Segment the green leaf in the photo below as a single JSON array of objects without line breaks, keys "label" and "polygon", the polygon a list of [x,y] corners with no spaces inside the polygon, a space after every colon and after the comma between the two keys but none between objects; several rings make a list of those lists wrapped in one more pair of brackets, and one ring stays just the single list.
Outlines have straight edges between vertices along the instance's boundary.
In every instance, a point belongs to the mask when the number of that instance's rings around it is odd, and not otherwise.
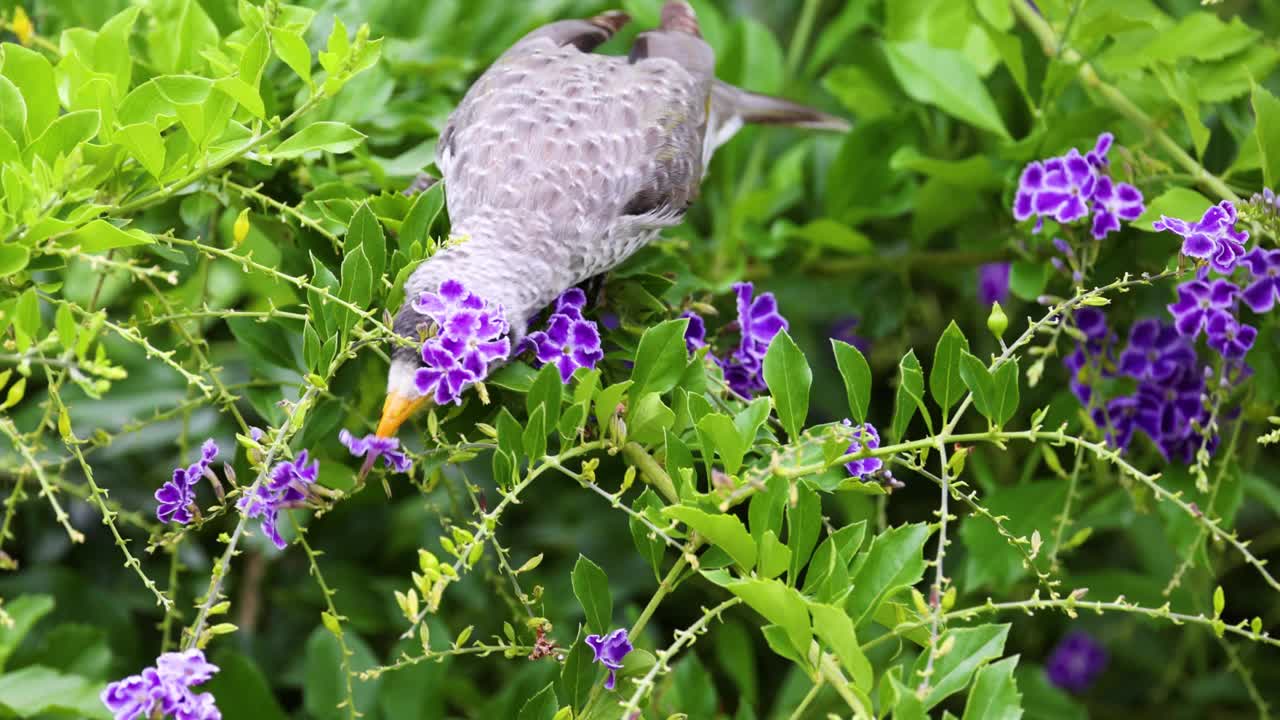
[{"label": "green leaf", "polygon": [[580,555],[572,571],[571,582],[574,593],[584,610],[588,628],[601,635],[609,632],[612,620],[612,600],[609,590],[607,576],[601,568],[583,555]]},{"label": "green leaf", "polygon": [[554,689],[554,683],[547,685],[524,704],[518,714],[517,720],[553,720],[559,707],[557,698]]},{"label": "green leaf", "polygon": [[816,491],[802,484],[797,484],[795,491],[796,495],[794,503],[788,502],[786,506],[787,525],[788,529],[787,544],[791,551],[791,559],[788,578],[790,584],[795,585],[801,570],[807,562],[817,543],[822,524],[822,513],[821,498]]},{"label": "green leaf", "polygon": [[[341,283],[339,291],[339,297],[344,300],[363,309],[368,306],[372,299],[372,287],[373,279],[372,270],[367,256],[362,247],[344,256],[341,269]],[[355,319],[354,313],[347,310],[351,317],[350,323],[354,323]]]},{"label": "green leaf", "polygon": [[1157,66],[1154,73],[1159,80],[1169,98],[1177,103],[1182,113],[1194,145],[1197,157],[1202,158],[1210,138],[1210,130],[1203,122],[1200,115],[1198,90],[1187,73],[1164,66]]},{"label": "green leaf", "polygon": [[[346,676],[343,670],[343,650],[334,634],[322,625],[317,625],[308,637],[305,645],[302,679],[303,704],[307,717],[319,720],[338,720],[349,717],[347,710],[338,706],[345,701]],[[344,641],[351,654],[349,661],[352,668],[370,668],[379,663],[363,639],[351,630],[351,626],[345,626]],[[367,714],[371,712],[379,693],[380,679],[354,683],[355,711]]]},{"label": "green leaf", "polygon": [[214,87],[234,100],[256,117],[265,119],[266,109],[259,91],[240,77],[227,77],[216,80]]},{"label": "green leaf", "polygon": [[857,626],[861,626],[883,602],[895,593],[912,585],[922,577],[924,572],[923,547],[932,530],[923,522],[893,527],[874,537],[869,548],[858,558],[852,578],[852,590],[844,605]]},{"label": "green leaf", "polygon": [[763,364],[763,376],[772,396],[779,417],[791,441],[798,440],[807,418],[812,380],[812,372],[803,353],[784,329],[777,334],[770,343]]},{"label": "green leaf", "polygon": [[212,692],[224,717],[252,717],[256,720],[286,720],[286,716],[272,692],[271,688],[259,667],[248,656],[223,650],[212,659],[220,670],[199,690]]},{"label": "green leaf", "polygon": [[[656,536],[651,528],[632,515],[629,519],[629,527],[633,541],[637,549],[653,570],[655,579],[660,579],[659,573],[664,551],[664,541]],[[655,527],[662,524],[652,520],[662,508],[662,503],[651,489],[647,487],[634,502],[632,508],[636,514],[646,516]]]},{"label": "green leaf", "polygon": [[424,240],[428,238],[433,225],[444,209],[443,183],[437,183],[425,191],[417,195],[399,230],[399,243],[401,248],[405,248],[412,243]]},{"label": "green leaf", "polygon": [[3,670],[8,659],[30,632],[37,622],[51,612],[54,606],[54,598],[49,595],[38,594],[34,595],[22,595],[4,604],[3,608],[14,622],[9,626],[0,625],[0,671]]},{"label": "green leaf", "polygon": [[66,245],[79,246],[83,252],[92,253],[100,252],[116,248],[153,243],[155,238],[143,231],[136,229],[125,231],[102,219],[97,219],[70,234],[62,243]]},{"label": "green leaf", "polygon": [[301,33],[273,27],[270,31],[273,52],[304,81],[307,85],[311,86],[311,77],[312,59],[311,52]]},{"label": "green leaf", "polygon": [[932,104],[961,120],[1005,138],[1009,137],[995,104],[978,74],[968,59],[959,51],[934,47],[920,42],[886,42],[883,46],[892,71],[908,95],[918,101]]},{"label": "green leaf", "polygon": [[535,377],[526,397],[526,411],[531,416],[536,409],[540,407],[544,409],[544,418],[547,428],[554,428],[558,423],[560,415],[563,385],[558,371],[554,365],[550,364],[541,368]]},{"label": "green leaf", "polygon": [[226,320],[228,326],[243,349],[260,362],[265,365],[294,370],[299,369],[291,346],[288,342],[281,342],[281,338],[288,337],[291,333],[287,331],[277,322],[259,322],[252,318],[238,317],[231,317]]},{"label": "green leaf", "polygon": [[866,359],[856,347],[838,340],[832,339],[832,346],[838,368],[843,379],[853,419],[860,424],[866,421],[870,401],[871,373]]},{"label": "green leaf", "polygon": [[633,396],[638,398],[649,392],[666,393],[676,386],[688,363],[688,359],[684,336],[688,323],[688,318],[678,318],[661,323],[646,330],[642,336],[636,352],[635,363],[631,377],[634,389]]},{"label": "green leaf", "polygon": [[759,544],[759,550],[758,571],[761,577],[768,579],[776,577],[787,570],[791,561],[791,550],[779,540],[773,530],[765,530]]},{"label": "green leaf", "polygon": [[993,411],[995,415],[995,422],[996,426],[1002,426],[1012,418],[1016,411],[1019,401],[1019,376],[1018,361],[1016,357],[1000,365],[992,375],[993,385]]},{"label": "green leaf", "polygon": [[895,408],[891,428],[893,437],[896,441],[901,439],[915,414],[918,410],[924,418],[928,427],[932,430],[932,422],[924,403],[924,378],[921,366],[912,349],[901,359],[899,367],[900,377],[895,399]]},{"label": "green leaf", "polygon": [[547,437],[552,428],[548,428],[545,420],[546,412],[544,407],[538,405],[529,416],[528,421],[523,433],[523,449],[530,459],[539,460],[547,454]]},{"label": "green leaf", "polygon": [[703,453],[708,457],[718,453],[724,466],[725,472],[734,476],[739,470],[748,447],[748,443],[744,441],[732,419],[722,413],[713,413],[702,417],[698,422],[697,429],[704,446]]},{"label": "green leaf", "polygon": [[1013,296],[1029,301],[1035,301],[1045,290],[1052,271],[1052,266],[1047,263],[1026,261],[1019,260],[1011,263],[1009,286]]},{"label": "green leaf", "polygon": [[1248,47],[1257,40],[1259,33],[1245,24],[1239,17],[1234,17],[1229,24],[1222,21],[1214,13],[1199,11],[1184,16],[1172,27],[1163,29],[1152,36],[1153,40],[1136,52],[1125,53],[1134,63],[1148,67],[1160,64],[1173,64],[1182,59],[1211,60],[1221,59]]},{"label": "green leaf", "polygon": [[165,169],[166,147],[160,132],[155,125],[148,123],[136,123],[119,128],[114,136],[115,141],[122,145],[148,172],[158,180]]},{"label": "green leaf", "polygon": [[628,438],[645,446],[654,446],[662,444],[665,440],[666,433],[675,424],[675,414],[662,400],[658,393],[651,392],[644,395],[637,401],[631,404],[627,418]]},{"label": "green leaf", "polygon": [[873,671],[870,663],[863,653],[857,640],[853,622],[843,609],[826,604],[810,602],[809,609],[812,614],[814,630],[818,636],[836,655],[844,667],[850,674],[856,687],[869,693],[873,688]]},{"label": "green leaf", "polygon": [[202,54],[220,41],[217,27],[197,0],[155,0],[148,5],[153,19],[147,38],[152,62],[160,71],[171,73],[202,70],[207,64]]},{"label": "green leaf", "polygon": [[753,609],[772,623],[782,627],[795,649],[807,654],[812,640],[812,628],[807,603],[797,590],[777,580],[746,579],[727,583],[726,588]]},{"label": "green leaf", "polygon": [[585,634],[580,628],[577,637],[563,663],[560,675],[560,691],[568,705],[580,709],[584,707],[594,686],[598,670],[593,661],[593,652],[584,640]]},{"label": "green leaf", "polygon": [[965,384],[972,393],[975,406],[981,414],[994,424],[998,413],[994,379],[984,363],[974,356],[966,352],[961,357],[960,374]]},{"label": "green leaf", "polygon": [[1175,187],[1158,196],[1149,203],[1143,215],[1133,222],[1133,226],[1146,231],[1155,232],[1151,225],[1163,215],[1193,221],[1198,220],[1213,202],[1196,191],[1180,187]]},{"label": "green leaf", "polygon": [[934,359],[929,378],[930,390],[934,400],[943,410],[944,422],[950,409],[965,393],[964,385],[960,375],[961,355],[969,349],[968,340],[953,320],[944,331],[935,349]]},{"label": "green leaf", "polygon": [[679,520],[702,535],[713,544],[725,550],[741,568],[744,572],[748,572],[755,566],[757,554],[756,544],[737,516],[721,514],[712,515],[696,508],[681,505],[663,508],[663,515]]},{"label": "green leaf", "polygon": [[320,121],[307,126],[276,147],[270,154],[277,158],[296,158],[309,152],[322,151],[333,153],[346,153],[362,143],[366,136],[342,122]]},{"label": "green leaf", "polygon": [[52,715],[68,715],[96,720],[109,720],[112,716],[98,698],[103,686],[79,676],[65,675],[41,666],[30,666],[0,676],[0,709],[22,718]]},{"label": "green leaf", "polygon": [[628,380],[601,389],[596,395],[594,402],[594,412],[597,424],[602,434],[608,433],[611,419],[614,415],[623,397],[632,385],[632,381]]},{"label": "green leaf", "polygon": [[353,252],[357,248],[362,248],[369,263],[372,277],[379,284],[384,273],[386,262],[386,243],[381,224],[367,202],[362,202],[353,215],[344,241],[344,254]]},{"label": "green leaf", "polygon": [[99,112],[95,110],[85,110],[66,114],[56,119],[32,145],[28,152],[50,164],[59,156],[69,156],[83,143],[97,135],[101,120]]},{"label": "green leaf", "polygon": [[26,246],[12,244],[0,245],[0,278],[22,271],[27,265],[30,258],[30,251]]},{"label": "green leaf", "polygon": [[6,77],[0,74],[0,129],[5,130],[12,139],[25,144],[27,115],[26,104],[18,87]]},{"label": "green leaf", "polygon": [[1255,85],[1253,89],[1252,104],[1256,117],[1255,136],[1260,153],[1266,186],[1280,186],[1280,101],[1262,85]]},{"label": "green leaf", "polygon": [[[0,73],[20,90],[26,106],[26,140],[30,141],[42,135],[59,114],[58,85],[52,65],[43,55],[15,44],[7,43],[0,45]],[[23,137],[15,135],[14,139],[20,143],[25,142]]]},{"label": "green leaf", "polygon": [[961,720],[1020,720],[1023,714],[1020,692],[1013,674],[1019,658],[1015,655],[985,666],[978,671]]},{"label": "green leaf", "polygon": [[[954,643],[949,651],[935,661],[930,681],[930,690],[924,699],[925,710],[931,709],[947,697],[965,687],[975,672],[987,662],[1001,656],[1010,626],[1005,624],[964,628],[954,628],[947,631],[939,640],[939,645]],[[911,676],[917,676],[925,667],[928,653],[923,653],[917,659]]]},{"label": "green leaf", "polygon": [[109,19],[99,30],[94,44],[92,62],[94,69],[112,76],[116,90],[122,95],[131,85],[132,77],[133,55],[130,50],[129,39],[141,10],[137,6],[126,8]]}]

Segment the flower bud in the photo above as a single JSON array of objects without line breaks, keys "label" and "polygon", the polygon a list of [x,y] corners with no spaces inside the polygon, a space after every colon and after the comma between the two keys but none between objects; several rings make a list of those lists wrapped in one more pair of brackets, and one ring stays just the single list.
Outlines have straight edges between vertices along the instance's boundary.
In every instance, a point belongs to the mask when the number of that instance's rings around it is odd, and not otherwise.
[{"label": "flower bud", "polygon": [[236,219],[233,226],[233,238],[235,246],[239,246],[247,237],[250,230],[249,209],[245,208],[240,213]]},{"label": "flower bud", "polygon": [[1002,338],[1008,327],[1009,321],[998,301],[994,302],[987,320],[987,327],[997,339]]}]

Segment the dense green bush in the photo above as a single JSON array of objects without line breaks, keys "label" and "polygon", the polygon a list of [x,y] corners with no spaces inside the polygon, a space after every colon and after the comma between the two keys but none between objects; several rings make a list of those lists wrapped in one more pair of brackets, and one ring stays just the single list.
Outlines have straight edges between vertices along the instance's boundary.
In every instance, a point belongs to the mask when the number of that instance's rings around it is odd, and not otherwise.
[{"label": "dense green bush", "polygon": [[[301,5],[224,0],[0,0],[0,717],[111,717],[99,694],[177,649],[201,648],[219,669],[205,683],[225,718],[521,718],[776,718],[1259,717],[1277,705],[1280,585],[1267,561],[1279,542],[1280,493],[1271,474],[1280,375],[1266,251],[1276,252],[1279,206],[1262,188],[1280,185],[1280,3],[1124,0],[693,1],[723,80],[850,117],[848,134],[749,127],[718,154],[688,220],[590,288],[586,316],[601,325],[605,358],[567,383],[523,354],[454,404],[430,410],[400,433],[413,469],[365,468],[338,440],[342,428],[364,436],[377,424],[405,277],[450,240],[442,186],[402,193],[433,160],[437,134],[469,83],[521,35],[544,22],[608,9],[591,0],[304,0]],[[730,391],[740,324],[732,286],[743,279],[775,297],[790,326],[770,339],[754,400]],[[281,513],[282,551],[237,506],[304,450],[320,469],[303,507]],[[195,462],[196,511],[187,525],[157,519],[156,489]],[[586,639],[622,628],[633,642],[611,691]],[[635,22],[602,49],[617,54],[658,17],[658,0],[623,0]],[[1198,276],[1239,285],[1201,330],[1200,315]],[[1239,222],[1208,216],[1184,246],[1160,216],[1195,222],[1216,202],[1228,202]],[[1055,198],[1035,169],[1088,176],[1073,196]],[[685,345],[691,313],[705,319],[710,346]],[[208,437],[221,449],[213,462],[197,460]],[[1116,229],[1090,224],[1113,211]]]}]

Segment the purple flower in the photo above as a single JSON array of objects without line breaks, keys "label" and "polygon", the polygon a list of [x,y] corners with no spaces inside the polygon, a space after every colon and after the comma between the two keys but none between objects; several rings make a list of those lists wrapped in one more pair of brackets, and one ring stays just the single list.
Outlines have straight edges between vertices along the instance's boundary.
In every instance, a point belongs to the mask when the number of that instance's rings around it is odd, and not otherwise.
[{"label": "purple flower", "polygon": [[1085,341],[1079,345],[1074,352],[1064,358],[1064,365],[1072,375],[1068,386],[1084,407],[1090,407],[1092,399],[1092,382],[1100,378],[1111,376],[1108,366],[1111,358],[1110,347],[1116,336],[1107,326],[1105,314],[1097,308],[1084,307],[1076,310],[1073,316],[1076,327],[1085,337]]},{"label": "purple flower", "polygon": [[363,457],[367,455],[366,463],[371,466],[377,457],[382,457],[386,467],[400,473],[408,472],[412,466],[412,462],[400,448],[399,439],[392,437],[379,437],[374,434],[368,434],[362,437],[355,437],[347,429],[342,429],[339,433],[339,441],[347,447],[352,455],[356,457]]},{"label": "purple flower", "polygon": [[[869,423],[853,426],[847,418],[843,425],[850,427],[854,439],[846,450],[846,454],[860,452],[864,446],[868,449],[877,449],[880,445],[880,437],[875,427]],[[853,478],[864,479],[883,468],[883,461],[877,457],[867,457],[853,460],[845,464],[846,469]]]},{"label": "purple flower", "polygon": [[690,311],[686,311],[681,317],[688,318],[688,323],[684,336],[686,344],[687,352],[691,355],[706,344],[705,340],[706,332],[705,322],[701,316],[694,312]]},{"label": "purple flower", "polygon": [[1093,194],[1094,208],[1094,216],[1091,231],[1094,238],[1100,240],[1113,231],[1118,231],[1121,227],[1120,220],[1132,221],[1141,216],[1145,209],[1142,194],[1135,186],[1125,183],[1115,183],[1108,177],[1104,176],[1099,178]]},{"label": "purple flower", "polygon": [[545,330],[532,333],[526,338],[541,365],[555,364],[563,382],[568,383],[577,368],[593,368],[604,356],[596,323],[566,314],[553,314],[549,319]]},{"label": "purple flower", "polygon": [[157,708],[164,715],[170,715],[179,720],[221,720],[221,715],[210,693],[193,693],[192,688],[209,680],[220,668],[206,661],[202,651],[194,649],[188,651],[166,653],[157,658],[156,666],[146,668],[140,673],[109,684],[99,697],[116,720],[141,720],[151,717]]},{"label": "purple flower", "polygon": [[616,629],[603,638],[599,635],[593,634],[586,637],[585,642],[590,646],[594,653],[594,662],[599,662],[610,671],[604,687],[608,690],[614,690],[616,682],[616,671],[622,667],[623,658],[632,651],[633,647],[628,638],[627,629]]},{"label": "purple flower", "polygon": [[1011,264],[1007,262],[998,262],[981,265],[978,269],[978,280],[977,297],[980,305],[988,307],[997,302],[1004,304],[1009,297],[1009,288]]},{"label": "purple flower", "polygon": [[738,348],[726,358],[717,358],[717,362],[723,370],[726,381],[732,391],[745,399],[768,388],[762,377],[763,360],[771,342],[778,332],[788,328],[788,323],[779,313],[775,296],[770,291],[753,298],[754,289],[751,282],[733,284],[737,297],[737,310],[740,341]]},{"label": "purple flower", "polygon": [[1167,381],[1178,371],[1195,361],[1195,350],[1173,327],[1154,319],[1147,319],[1134,324],[1130,332],[1129,343],[1118,359],[1120,372],[1141,380],[1161,382]]},{"label": "purple flower", "polygon": [[1256,247],[1241,259],[1247,265],[1254,279],[1243,291],[1241,295],[1244,301],[1254,312],[1262,313],[1271,311],[1280,295],[1280,249],[1266,251]]},{"label": "purple flower", "polygon": [[788,323],[779,313],[775,295],[771,292],[766,292],[753,299],[753,284],[749,282],[733,284],[737,297],[738,321],[741,333],[740,348],[762,358],[767,350],[769,345],[778,332],[788,328]]},{"label": "purple flower", "polygon": [[220,451],[215,441],[211,437],[201,445],[201,457],[193,464],[185,468],[174,468],[171,480],[164,483],[154,494],[158,504],[156,515],[161,522],[175,522],[185,525],[192,520],[191,506],[195,501],[195,487],[200,478],[211,472],[208,468]]},{"label": "purple flower", "polygon": [[319,461],[313,461],[308,465],[308,450],[302,450],[294,461],[283,461],[274,465],[267,476],[238,501],[237,508],[248,518],[261,518],[261,526],[264,533],[277,548],[283,549],[286,544],[277,527],[279,511],[298,504],[306,499],[307,487],[315,483],[318,476]]},{"label": "purple flower", "polygon": [[1088,200],[1092,197],[1097,181],[1096,169],[1073,147],[1066,156],[1045,160],[1042,187],[1035,195],[1033,206],[1036,214],[1053,217],[1060,223],[1071,223],[1084,217],[1089,213]]},{"label": "purple flower", "polygon": [[1086,154],[1086,159],[1091,166],[1100,169],[1106,168],[1109,164],[1109,160],[1107,156],[1114,140],[1114,135],[1109,132],[1102,132],[1096,140],[1094,149],[1090,151]]},{"label": "purple flower", "polygon": [[1045,168],[1042,162],[1033,161],[1025,167],[1020,177],[1013,208],[1013,215],[1018,222],[1024,221],[1036,214],[1035,204],[1037,194],[1044,189]]},{"label": "purple flower", "polygon": [[1218,317],[1233,318],[1232,312],[1234,308],[1238,287],[1225,280],[1218,279],[1211,282],[1202,278],[1187,282],[1177,288],[1178,301],[1167,306],[1174,318],[1177,332],[1193,340],[1209,323],[1211,319]]},{"label": "purple flower", "polygon": [[1089,687],[1106,667],[1108,656],[1104,648],[1085,632],[1076,631],[1067,635],[1052,652],[1046,664],[1046,672],[1050,681],[1056,686],[1074,693],[1081,693]]},{"label": "purple flower", "polygon": [[1257,335],[1257,328],[1238,322],[1234,317],[1218,315],[1208,321],[1206,329],[1208,345],[1227,360],[1237,360],[1243,358],[1252,347]]},{"label": "purple flower", "polygon": [[463,390],[487,376],[490,366],[510,356],[509,328],[501,306],[494,307],[456,281],[446,280],[437,293],[423,292],[415,302],[415,309],[435,320],[439,333],[425,341],[421,353],[424,367],[417,370],[414,384],[422,395],[431,395],[437,404],[442,405],[452,402],[460,404]]},{"label": "purple flower", "polygon": [[830,333],[831,338],[849,344],[865,354],[870,350],[870,341],[866,338],[857,334],[857,330],[861,324],[861,318],[855,315],[850,315],[841,319],[831,326]]},{"label": "purple flower", "polygon": [[586,296],[583,290],[575,287],[567,290],[558,297],[554,303],[553,314],[566,315],[574,319],[582,319],[582,311],[586,304]]},{"label": "purple flower", "polygon": [[1108,443],[1119,449],[1127,449],[1132,438],[1139,409],[1139,403],[1136,397],[1128,396],[1121,396],[1110,400],[1104,407],[1096,408],[1093,413],[1093,419],[1096,425],[1104,429],[1104,434]]},{"label": "purple flower", "polygon": [[1152,225],[1155,230],[1167,230],[1183,237],[1182,255],[1208,260],[1213,268],[1223,273],[1231,272],[1244,254],[1244,244],[1249,238],[1248,232],[1235,229],[1237,214],[1234,205],[1229,201],[1224,201],[1207,209],[1200,220],[1193,223],[1163,215]]}]

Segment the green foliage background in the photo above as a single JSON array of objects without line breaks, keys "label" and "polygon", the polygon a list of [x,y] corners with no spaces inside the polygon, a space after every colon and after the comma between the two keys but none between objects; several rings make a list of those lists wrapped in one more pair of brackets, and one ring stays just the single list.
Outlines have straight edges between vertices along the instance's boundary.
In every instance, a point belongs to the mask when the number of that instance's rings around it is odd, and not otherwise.
[{"label": "green foliage background", "polygon": [[[388,348],[382,309],[399,306],[404,276],[448,234],[440,186],[412,199],[398,194],[433,159],[436,134],[472,78],[525,31],[556,18],[588,16],[609,6],[568,0],[326,0],[258,10],[226,0],[43,1],[25,7],[37,29],[31,52],[4,45],[0,107],[0,239],[0,492],[4,496],[0,716],[106,718],[96,692],[184,639],[221,568],[228,606],[200,639],[222,671],[209,684],[226,718],[552,717],[560,705],[618,718],[580,641],[584,633],[648,623],[619,685],[653,675],[645,717],[817,718],[862,707],[898,717],[1255,717],[1277,703],[1277,585],[1261,563],[1280,542],[1273,454],[1257,442],[1280,395],[1275,324],[1265,325],[1250,360],[1256,372],[1201,491],[1191,473],[1140,447],[1121,464],[1108,457],[1068,391],[1059,357],[1071,347],[1044,323],[1043,293],[1072,306],[1109,295],[1118,322],[1162,311],[1173,287],[1111,280],[1171,268],[1177,240],[1148,230],[1160,211],[1189,218],[1214,201],[1280,183],[1279,2],[1040,1],[1041,12],[994,0],[694,2],[723,80],[822,107],[854,121],[848,136],[750,127],[719,153],[690,219],[608,278],[601,310],[621,317],[601,374],[565,388],[516,365],[488,384],[492,402],[436,414],[403,433],[418,462],[411,478],[377,475],[361,487],[337,430],[370,431],[382,404]],[[1015,226],[1008,210],[1019,170],[1029,160],[1091,144],[1103,129],[1118,135],[1120,175],[1139,183],[1154,211],[1105,243],[1085,294],[1050,269],[1048,239]],[[257,453],[310,448],[334,497],[320,512],[291,513],[306,539],[279,553],[252,531],[229,566],[217,566],[237,517],[203,491],[197,529],[180,533],[154,521],[152,492],[210,436],[218,439],[242,487],[253,481],[248,425],[273,429]],[[745,277],[777,295],[792,329],[765,364],[775,406],[730,401],[700,359],[687,366],[674,317],[691,300],[733,318],[728,286]],[[842,478],[838,419],[863,413],[893,442],[924,439],[917,451],[972,452],[941,474],[963,478],[944,513],[929,476],[895,467],[906,487],[888,496]],[[973,297],[978,264],[1014,261],[1010,340],[1032,327],[1020,361],[981,378],[999,345]],[[1073,698],[1047,683],[1041,665],[1069,629],[1086,628],[1110,650],[1110,670],[1087,695]],[[486,549],[456,582],[430,577],[409,600],[423,548],[450,564],[448,546]],[[827,344],[833,323],[860,316],[870,383],[856,381],[854,353]],[[666,528],[680,546],[692,528],[708,542],[695,572],[643,524]],[[529,661],[533,617],[547,619],[567,661]],[[984,400],[946,436],[942,419],[982,382],[1018,394]],[[629,0],[634,25],[603,49],[622,53],[635,30],[655,23],[659,1]],[[439,611],[427,615],[431,652],[405,616],[439,587]],[[955,589],[941,637],[930,638],[932,587]],[[732,477],[737,510],[724,513],[709,477],[712,464]],[[914,694],[929,651],[947,643],[922,700]],[[945,572],[934,576],[937,538],[948,537]],[[621,400],[630,443],[613,445]],[[659,497],[685,466],[696,480]],[[710,627],[692,646],[676,629]],[[501,506],[500,525],[472,523]],[[809,639],[830,655],[814,664]]]}]

